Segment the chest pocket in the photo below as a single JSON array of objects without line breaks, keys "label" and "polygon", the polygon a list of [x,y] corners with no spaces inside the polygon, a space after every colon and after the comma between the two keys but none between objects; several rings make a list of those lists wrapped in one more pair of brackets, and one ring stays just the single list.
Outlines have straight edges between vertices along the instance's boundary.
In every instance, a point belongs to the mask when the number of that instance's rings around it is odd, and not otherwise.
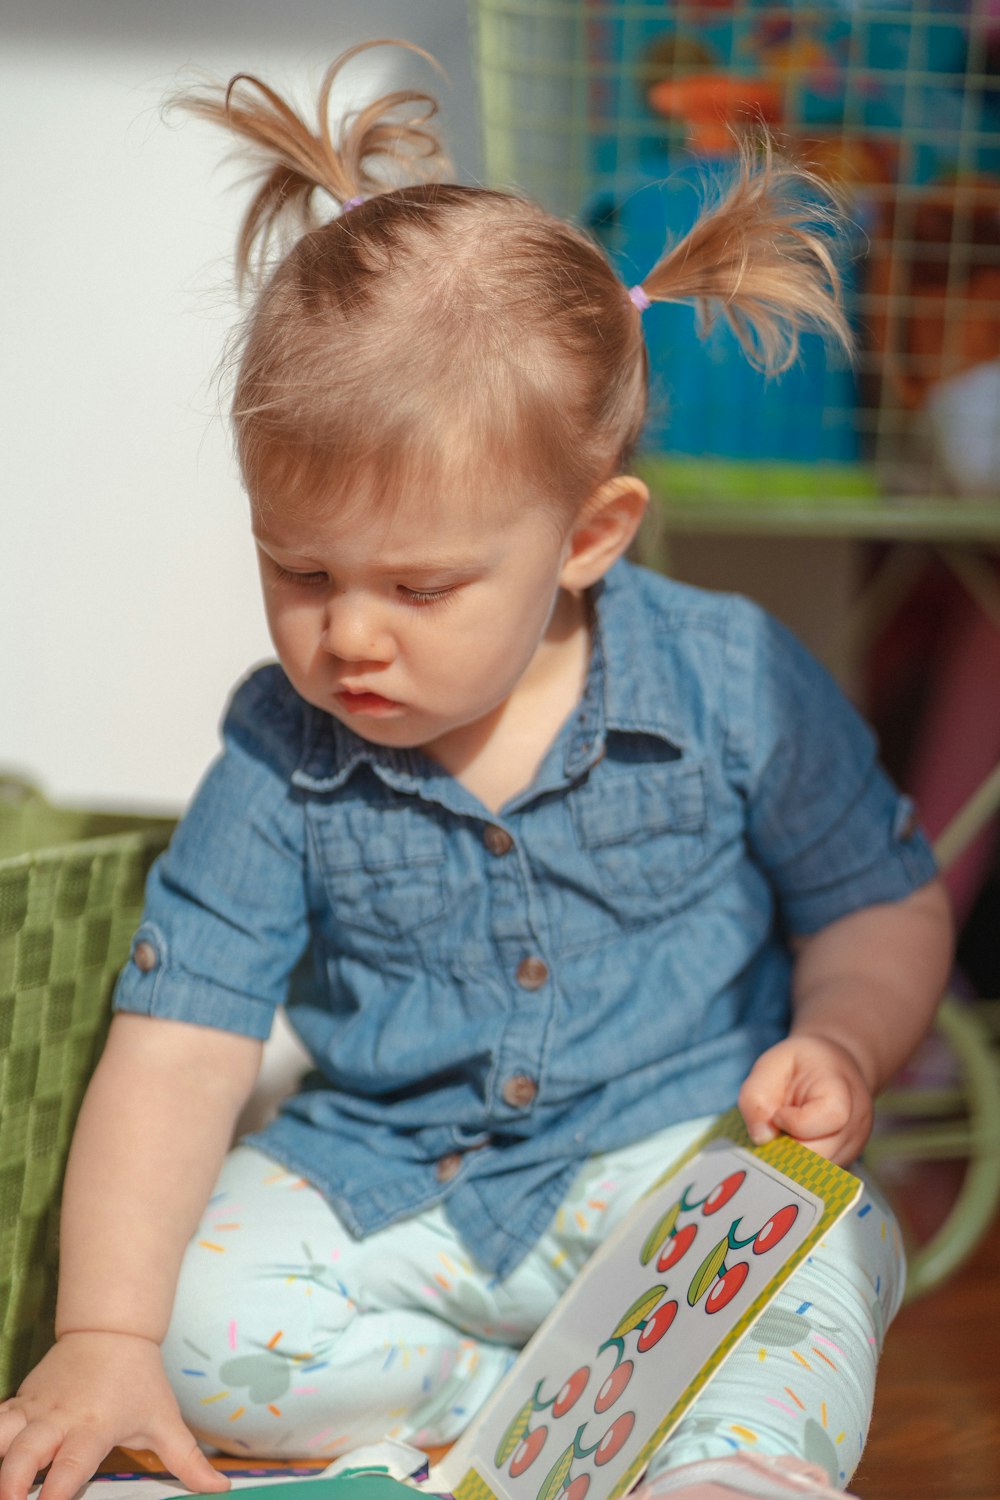
[{"label": "chest pocket", "polygon": [[703,772],[699,765],[674,761],[662,765],[641,764],[622,770],[604,768],[604,774],[592,778],[571,801],[577,841],[592,864],[602,892],[624,917],[642,915],[644,906],[652,903],[661,912],[670,908],[663,900],[674,892],[681,899],[684,880],[707,855],[707,815]]},{"label": "chest pocket", "polygon": [[443,830],[418,806],[372,808],[340,804],[312,815],[311,823],[319,867],[335,923],[386,938],[402,937],[439,919],[446,911],[445,872],[446,847]]}]

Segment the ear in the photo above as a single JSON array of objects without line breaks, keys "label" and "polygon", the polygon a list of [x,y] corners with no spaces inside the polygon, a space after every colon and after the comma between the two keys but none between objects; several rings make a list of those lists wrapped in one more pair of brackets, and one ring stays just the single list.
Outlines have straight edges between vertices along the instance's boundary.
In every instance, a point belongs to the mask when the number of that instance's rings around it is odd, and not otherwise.
[{"label": "ear", "polygon": [[607,481],[598,488],[583,507],[567,539],[567,550],[560,577],[560,585],[570,592],[581,592],[600,579],[625,552],[633,540],[649,500],[649,490],[640,478],[623,474]]}]

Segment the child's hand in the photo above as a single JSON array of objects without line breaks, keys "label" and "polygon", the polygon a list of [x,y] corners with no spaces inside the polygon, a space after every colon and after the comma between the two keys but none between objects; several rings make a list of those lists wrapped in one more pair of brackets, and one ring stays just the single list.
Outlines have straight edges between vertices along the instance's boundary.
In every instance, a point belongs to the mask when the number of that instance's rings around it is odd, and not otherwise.
[{"label": "child's hand", "polygon": [[49,1468],[38,1500],[68,1500],[92,1475],[97,1466],[117,1444],[155,1451],[163,1464],[191,1490],[203,1492],[228,1490],[230,1481],[213,1469],[183,1422],[166,1378],[158,1345],[146,1338],[122,1333],[76,1332],[64,1334],[24,1381],[17,1395],[0,1405],[0,1456],[5,1454],[0,1471],[0,1500],[23,1500],[38,1471]]},{"label": "child's hand", "polygon": [[856,1061],[848,1050],[830,1038],[793,1035],[761,1054],[741,1088],[738,1102],[752,1140],[761,1145],[783,1131],[832,1161],[846,1166],[858,1156],[870,1134],[873,1115],[872,1093]]}]

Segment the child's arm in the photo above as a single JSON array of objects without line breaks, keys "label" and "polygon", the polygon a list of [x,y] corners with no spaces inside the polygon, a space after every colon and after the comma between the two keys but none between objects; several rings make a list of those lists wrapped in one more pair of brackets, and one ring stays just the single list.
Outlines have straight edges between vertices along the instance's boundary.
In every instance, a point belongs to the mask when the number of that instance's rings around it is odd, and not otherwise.
[{"label": "child's arm", "polygon": [[910,1055],[931,1024],[950,970],[954,942],[950,904],[941,880],[933,880],[900,901],[875,905],[852,913],[794,944],[793,1017],[790,1036],[760,1056],[742,1087],[738,1101],[752,1139],[761,1144],[781,1130],[843,1165],[857,1157],[871,1131],[873,1098]]},{"label": "child's arm", "polygon": [[256,1079],[262,1043],[244,1036],[185,1023],[121,1013],[114,1018],[107,1045],[85,1097],[73,1140],[64,1195],[56,1344],[24,1381],[17,1396],[0,1407],[0,1500],[22,1500],[37,1471],[51,1464],[42,1493],[44,1500],[68,1500],[115,1444],[152,1449],[186,1486],[198,1490],[226,1489],[229,1482],[213,1470],[183,1423],[163,1369],[159,1347],[167,1329],[182,1255],[213,1187],[238,1114]]}]

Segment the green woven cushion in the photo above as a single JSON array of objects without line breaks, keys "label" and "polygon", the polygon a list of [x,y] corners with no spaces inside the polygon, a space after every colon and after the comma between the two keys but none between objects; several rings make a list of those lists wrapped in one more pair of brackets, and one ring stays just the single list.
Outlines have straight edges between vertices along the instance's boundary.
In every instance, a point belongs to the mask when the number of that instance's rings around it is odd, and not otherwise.
[{"label": "green woven cushion", "polygon": [[52,807],[21,784],[0,779],[0,1399],[10,1394],[51,1342],[56,1280],[59,1197],[68,1147],[82,1095],[102,1045],[110,1015],[110,994],[141,913],[146,871],[168,838],[172,822]]}]

